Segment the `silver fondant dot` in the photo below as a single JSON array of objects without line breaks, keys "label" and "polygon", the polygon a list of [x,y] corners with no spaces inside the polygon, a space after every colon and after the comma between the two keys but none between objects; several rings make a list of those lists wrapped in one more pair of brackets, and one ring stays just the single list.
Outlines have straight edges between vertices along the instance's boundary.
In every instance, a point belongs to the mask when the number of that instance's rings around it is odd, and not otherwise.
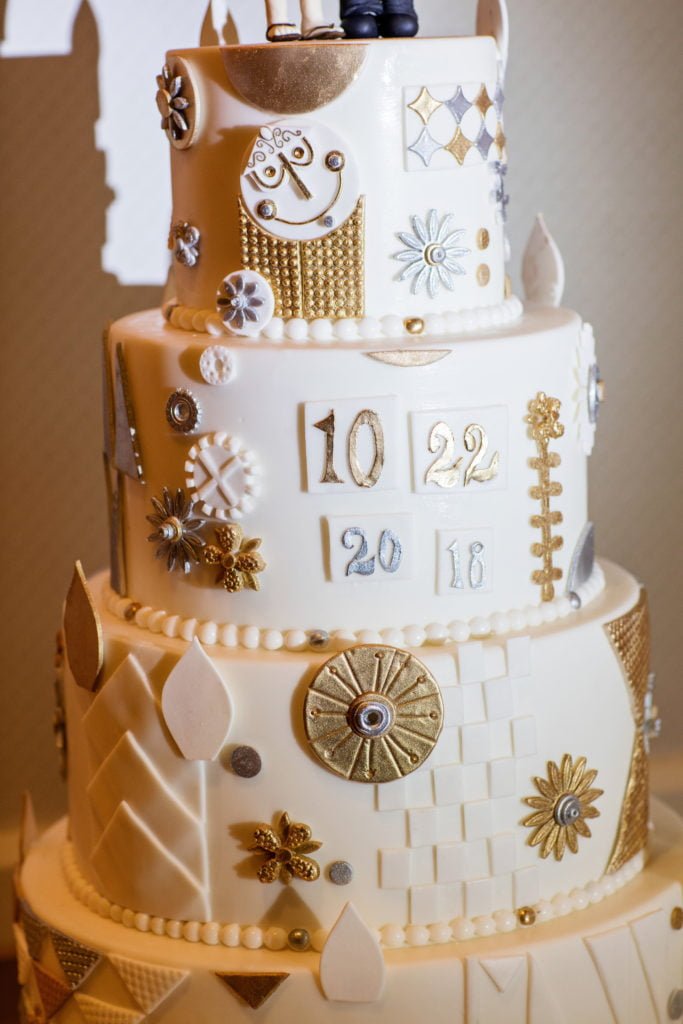
[{"label": "silver fondant dot", "polygon": [[189,433],[196,429],[201,421],[201,407],[190,391],[184,388],[178,388],[169,397],[166,407],[166,417],[171,427],[181,433]]},{"label": "silver fondant dot", "polygon": [[256,776],[261,772],[262,766],[262,761],[260,755],[253,747],[247,746],[239,746],[232,752],[230,761],[233,772],[238,776],[244,778],[252,778]]},{"label": "silver fondant dot", "polygon": [[582,602],[580,597],[577,593],[573,592],[569,595],[570,606],[575,610],[579,610],[582,606]]},{"label": "silver fondant dot", "polygon": [[330,880],[334,885],[344,886],[350,884],[353,879],[353,868],[350,863],[343,861],[337,861],[330,866],[329,871]]},{"label": "silver fondant dot", "polygon": [[324,649],[329,643],[329,633],[323,630],[314,630],[309,635],[309,644],[311,648],[318,649]]}]

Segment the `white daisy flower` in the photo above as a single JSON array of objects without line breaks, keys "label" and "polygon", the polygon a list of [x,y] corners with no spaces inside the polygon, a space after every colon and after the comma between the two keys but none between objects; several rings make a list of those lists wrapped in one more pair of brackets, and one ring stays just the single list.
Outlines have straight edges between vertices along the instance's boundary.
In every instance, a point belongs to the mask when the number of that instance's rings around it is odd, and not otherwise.
[{"label": "white daisy flower", "polygon": [[456,245],[457,241],[465,234],[464,229],[451,230],[453,215],[446,215],[440,223],[436,210],[431,209],[425,221],[415,215],[411,219],[414,234],[401,233],[397,235],[407,248],[393,256],[406,265],[397,280],[404,281],[412,279],[411,291],[416,295],[424,286],[430,297],[435,299],[441,285],[453,292],[455,276],[464,276],[467,272],[458,259],[470,254],[470,250]]}]

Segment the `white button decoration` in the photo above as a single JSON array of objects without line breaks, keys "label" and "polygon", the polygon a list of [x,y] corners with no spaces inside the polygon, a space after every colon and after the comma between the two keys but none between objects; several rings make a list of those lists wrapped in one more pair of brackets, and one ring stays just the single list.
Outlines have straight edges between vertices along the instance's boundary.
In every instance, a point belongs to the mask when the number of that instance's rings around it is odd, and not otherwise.
[{"label": "white button decoration", "polygon": [[231,334],[250,337],[259,335],[273,318],[275,307],[274,296],[269,282],[258,273],[248,270],[244,270],[227,275],[222,282],[217,295],[217,307],[224,329]]},{"label": "white button decoration", "polygon": [[168,676],[162,692],[161,705],[166,724],[181,753],[188,761],[211,761],[215,759],[224,744],[232,719],[232,705],[225,683],[196,638],[187,652],[180,660]]},{"label": "white button decoration", "polygon": [[189,451],[185,465],[187,487],[193,500],[200,505],[202,512],[207,516],[221,520],[238,519],[253,508],[253,499],[258,493],[258,469],[254,455],[242,447],[241,441],[222,432],[202,436]]},{"label": "white button decoration", "polygon": [[232,355],[227,347],[216,344],[205,349],[200,358],[199,367],[201,375],[205,382],[214,386],[220,386],[228,384],[235,376],[235,367]]}]

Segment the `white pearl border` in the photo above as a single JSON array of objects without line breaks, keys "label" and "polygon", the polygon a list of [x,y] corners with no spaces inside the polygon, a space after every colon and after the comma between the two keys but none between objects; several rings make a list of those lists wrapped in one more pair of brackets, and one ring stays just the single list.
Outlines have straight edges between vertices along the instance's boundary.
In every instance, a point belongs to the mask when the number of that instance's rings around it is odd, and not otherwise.
[{"label": "white pearl border", "polygon": [[517,321],[523,313],[523,303],[515,296],[511,296],[498,305],[458,311],[424,315],[424,333],[412,336],[406,329],[405,322],[417,316],[403,318],[396,315],[388,315],[380,319],[369,317],[357,319],[318,319],[310,321],[298,318],[286,320],[274,317],[257,336],[237,336],[226,330],[219,315],[215,310],[201,309],[180,305],[171,300],[162,307],[163,316],[172,326],[182,330],[208,334],[214,337],[229,337],[236,343],[251,345],[266,342],[273,344],[291,343],[300,344],[332,345],[336,343],[355,343],[385,339],[407,339],[417,341],[502,327]]},{"label": "white pearl border", "polygon": [[[531,906],[536,915],[534,925],[522,926],[513,910],[503,910],[471,919],[459,917],[449,922],[438,922],[429,926],[412,924],[403,926],[388,924],[374,933],[385,949],[439,945],[519,930],[524,931],[554,918],[559,918],[602,901],[631,881],[645,866],[645,853],[641,851],[618,871],[567,893],[559,893],[550,901],[541,901]],[[68,888],[76,900],[101,917],[140,931],[210,946],[243,947],[250,950],[265,949],[279,951],[287,947],[288,932],[279,926],[263,929],[255,925],[224,924],[217,922],[179,921],[126,909],[102,896],[81,874],[72,844],[68,840],[62,846],[62,865]],[[311,949],[322,953],[328,935],[326,928],[311,933]]]},{"label": "white pearl border", "polygon": [[[329,633],[329,641],[319,645],[310,642],[313,635],[327,632],[321,629],[307,630],[301,629],[281,630],[250,625],[221,624],[173,615],[149,606],[139,606],[131,619],[131,608],[136,606],[135,598],[121,596],[107,587],[105,591],[105,605],[112,614],[154,634],[162,634],[171,639],[181,639],[191,643],[196,637],[203,645],[236,649],[297,652],[314,649],[339,652],[357,644],[387,644],[394,647],[414,649],[427,645],[438,646],[450,643],[458,643],[515,633],[567,618],[575,611],[568,596],[563,595],[551,602],[518,610],[494,613],[487,617],[475,617],[468,622],[457,620],[448,624],[433,623],[423,627],[411,625],[402,629],[364,630],[357,631],[337,630]],[[596,561],[591,578],[576,591],[583,609],[601,593],[606,583],[603,568]]]}]

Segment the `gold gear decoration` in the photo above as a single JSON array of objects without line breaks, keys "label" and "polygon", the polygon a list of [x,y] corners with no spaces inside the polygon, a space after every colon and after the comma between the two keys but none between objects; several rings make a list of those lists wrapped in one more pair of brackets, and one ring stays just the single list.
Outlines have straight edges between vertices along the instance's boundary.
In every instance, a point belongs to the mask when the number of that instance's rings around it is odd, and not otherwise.
[{"label": "gold gear decoration", "polygon": [[349,780],[364,783],[385,783],[407,776],[421,766],[434,748],[443,727],[443,704],[438,684],[425,666],[410,653],[389,646],[361,645],[336,655],[324,664],[310,685],[305,701],[304,718],[306,734],[315,754],[329,770]]},{"label": "gold gear decoration", "polygon": [[262,274],[270,283],[275,299],[275,316],[286,319],[299,318],[310,320],[322,318],[336,319],[363,317],[365,307],[364,279],[365,267],[364,239],[365,233],[364,197],[361,197],[350,217],[335,230],[321,238],[298,242],[278,238],[263,229],[251,219],[240,197],[239,202],[240,233],[243,267]]},{"label": "gold gear decoration", "polygon": [[645,589],[641,589],[637,604],[623,616],[605,625],[605,630],[621,664],[625,680],[629,689],[636,732],[629,776],[621,812],[616,841],[606,873],[614,873],[646,847],[648,838],[649,806],[649,766],[644,737],[645,697],[647,693],[650,659],[650,627],[648,601]]}]

